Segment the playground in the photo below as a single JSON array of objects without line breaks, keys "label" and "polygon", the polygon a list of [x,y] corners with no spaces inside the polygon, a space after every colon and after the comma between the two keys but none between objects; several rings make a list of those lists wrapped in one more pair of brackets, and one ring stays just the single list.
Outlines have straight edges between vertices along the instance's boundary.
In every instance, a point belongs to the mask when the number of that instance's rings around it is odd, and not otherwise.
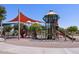
[{"label": "playground", "polygon": [[[2,23],[3,28],[1,32],[1,38],[2,36],[5,40],[10,39],[15,37],[16,38],[19,40],[21,39],[19,38],[24,38],[28,39],[29,37],[29,39],[38,40],[58,40],[63,38],[64,40],[65,41],[69,39],[69,40],[74,41],[77,39],[75,38],[74,38],[72,34],[74,32],[71,32],[70,36],[67,32],[67,30],[62,30],[58,24],[58,19],[60,18],[58,14],[56,14],[53,10],[49,10],[48,14],[43,17],[44,22],[36,20],[34,20],[26,16],[21,12],[18,12],[18,13],[17,17],[9,21],[10,22],[19,22],[17,23],[11,23],[7,24],[9,23],[3,24]],[[13,24],[14,24],[13,26],[9,26]],[[42,24],[44,25],[41,25]]]},{"label": "playground", "polygon": [[[77,27],[78,26],[71,26],[67,28],[63,28],[59,25],[59,21],[61,18],[60,14],[57,13],[53,10],[51,10],[47,11],[47,14],[44,14],[41,18],[43,19],[41,20],[35,20],[27,16],[21,11],[18,8],[18,14],[13,18],[4,23],[2,23],[2,20],[6,18],[2,18],[5,17],[6,12],[2,6],[0,8],[2,8],[1,10],[5,11],[0,13],[3,13],[0,15],[4,16],[0,19],[1,20],[0,23],[1,21],[0,26],[1,26],[0,29],[0,45],[1,43],[0,48],[1,46],[0,51],[0,53],[57,53],[56,50],[53,49],[56,48],[59,54],[60,52],[58,51],[61,51],[61,53],[65,53],[69,50],[65,49],[63,48],[79,48],[79,31]],[[78,50],[73,49],[70,53],[75,53],[74,51],[76,51],[76,53],[78,53],[79,53],[79,52],[77,52],[79,50],[77,49]],[[57,49],[60,48],[59,50]]]}]

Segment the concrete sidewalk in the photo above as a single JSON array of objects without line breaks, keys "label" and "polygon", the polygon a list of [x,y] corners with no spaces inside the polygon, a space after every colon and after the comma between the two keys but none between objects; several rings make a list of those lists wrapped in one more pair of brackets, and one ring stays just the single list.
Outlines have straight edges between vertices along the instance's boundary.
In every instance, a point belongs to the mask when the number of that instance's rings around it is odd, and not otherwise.
[{"label": "concrete sidewalk", "polygon": [[79,52],[79,48],[47,48],[33,47],[22,46],[18,46],[10,44],[9,44],[2,42],[0,42],[0,53],[3,54],[11,54],[9,53],[13,54],[11,53],[16,54],[69,54],[67,53],[72,54],[78,54]]}]

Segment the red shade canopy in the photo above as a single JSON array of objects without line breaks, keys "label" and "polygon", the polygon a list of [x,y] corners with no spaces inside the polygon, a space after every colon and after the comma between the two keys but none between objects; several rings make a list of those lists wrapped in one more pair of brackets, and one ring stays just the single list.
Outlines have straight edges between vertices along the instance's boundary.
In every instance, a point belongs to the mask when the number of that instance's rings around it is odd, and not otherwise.
[{"label": "red shade canopy", "polygon": [[[35,20],[34,20],[26,16],[21,12],[20,13],[20,22],[25,22],[23,23],[30,22],[39,22],[41,21]],[[10,21],[10,22],[14,22],[19,21],[18,17],[19,19],[19,16],[17,16],[17,17]]]}]

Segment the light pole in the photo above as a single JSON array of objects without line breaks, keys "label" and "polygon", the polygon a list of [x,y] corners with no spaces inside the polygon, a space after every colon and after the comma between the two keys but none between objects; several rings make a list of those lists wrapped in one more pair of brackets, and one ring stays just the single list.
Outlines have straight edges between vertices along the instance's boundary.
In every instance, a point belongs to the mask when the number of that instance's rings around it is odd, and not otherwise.
[{"label": "light pole", "polygon": [[54,10],[50,10],[47,15],[44,16],[43,19],[46,23],[46,25],[48,32],[47,39],[51,39],[55,40],[56,38],[56,27],[58,26],[58,22],[59,16],[54,12],[52,11]]}]

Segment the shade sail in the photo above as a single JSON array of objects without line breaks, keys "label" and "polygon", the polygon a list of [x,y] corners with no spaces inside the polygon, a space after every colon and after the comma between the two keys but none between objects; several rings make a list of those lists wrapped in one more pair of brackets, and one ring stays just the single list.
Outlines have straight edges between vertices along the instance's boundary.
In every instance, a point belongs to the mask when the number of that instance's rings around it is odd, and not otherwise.
[{"label": "shade sail", "polygon": [[[40,22],[42,21],[34,20],[26,16],[21,12],[20,13],[20,22],[26,23],[29,22]],[[19,14],[18,16],[10,21],[11,22],[15,22],[19,21]]]}]

